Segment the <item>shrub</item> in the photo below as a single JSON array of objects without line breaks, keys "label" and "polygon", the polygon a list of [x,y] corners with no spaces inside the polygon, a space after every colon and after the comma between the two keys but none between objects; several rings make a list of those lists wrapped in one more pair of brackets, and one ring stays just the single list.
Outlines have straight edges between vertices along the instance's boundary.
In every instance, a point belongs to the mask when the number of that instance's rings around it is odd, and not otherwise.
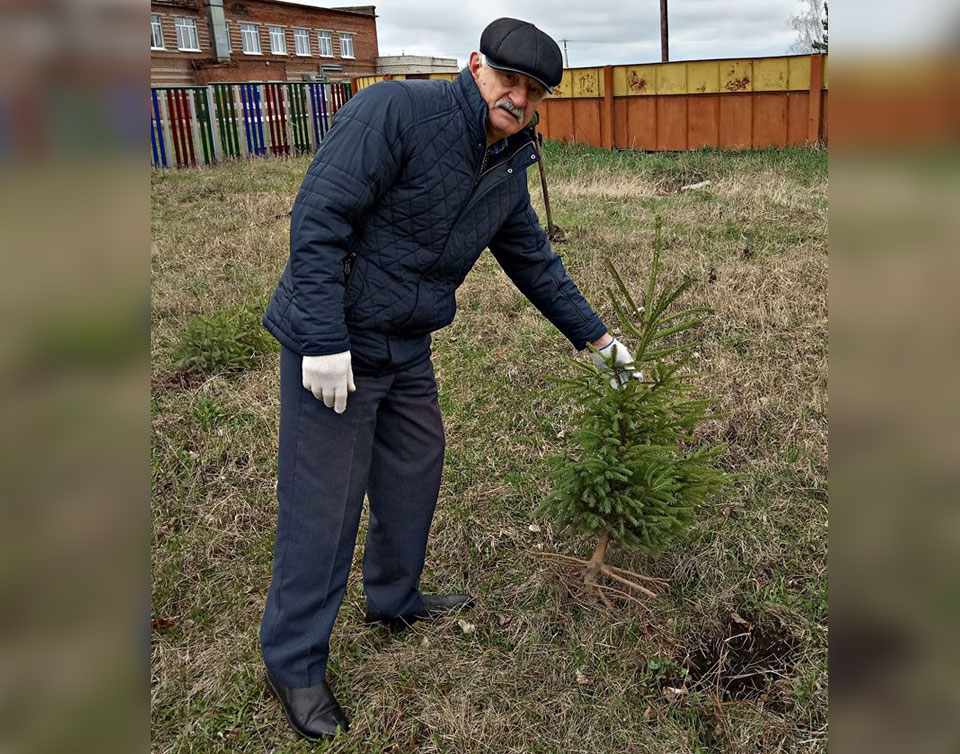
[{"label": "shrub", "polygon": [[249,304],[227,308],[209,317],[196,316],[191,318],[179,336],[172,353],[173,367],[179,371],[206,375],[244,370],[257,366],[266,354],[276,350],[277,344],[273,338],[261,325],[261,310],[259,306]]}]

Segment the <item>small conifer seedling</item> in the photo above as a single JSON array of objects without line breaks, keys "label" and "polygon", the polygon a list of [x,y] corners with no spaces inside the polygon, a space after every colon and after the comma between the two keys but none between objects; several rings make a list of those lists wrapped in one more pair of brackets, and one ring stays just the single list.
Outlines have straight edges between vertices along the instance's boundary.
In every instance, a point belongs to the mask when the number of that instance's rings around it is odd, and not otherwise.
[{"label": "small conifer seedling", "polygon": [[[700,423],[717,417],[711,415],[715,400],[693,396],[699,376],[689,365],[695,351],[694,333],[712,312],[706,307],[680,308],[677,303],[693,283],[689,278],[676,285],[663,285],[659,280],[662,249],[661,224],[657,219],[651,267],[639,305],[610,261],[606,261],[616,288],[607,290],[621,328],[635,346],[633,366],[643,377],[620,383],[593,364],[569,361],[580,372],[575,376],[558,380],[561,392],[577,409],[578,427],[566,434],[570,449],[549,459],[552,492],[536,513],[562,526],[595,538],[595,551],[589,561],[563,557],[586,566],[584,580],[588,589],[609,603],[602,590],[601,574],[652,597],[657,595],[637,581],[664,582],[608,565],[605,561],[608,546],[612,541],[653,554],[691,525],[697,506],[719,491],[732,478],[717,466],[726,446],[697,444],[694,433]],[[608,366],[615,366],[611,355]]]}]

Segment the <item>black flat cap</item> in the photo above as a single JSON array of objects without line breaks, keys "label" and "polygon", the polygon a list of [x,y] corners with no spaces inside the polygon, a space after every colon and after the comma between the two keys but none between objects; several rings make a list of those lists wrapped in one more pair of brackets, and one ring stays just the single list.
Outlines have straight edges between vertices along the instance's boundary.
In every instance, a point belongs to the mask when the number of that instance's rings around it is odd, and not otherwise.
[{"label": "black flat cap", "polygon": [[517,72],[535,79],[551,93],[561,80],[563,68],[560,48],[552,38],[531,23],[511,18],[499,18],[488,25],[482,33],[480,41],[480,52],[484,54],[489,65],[499,69]]}]

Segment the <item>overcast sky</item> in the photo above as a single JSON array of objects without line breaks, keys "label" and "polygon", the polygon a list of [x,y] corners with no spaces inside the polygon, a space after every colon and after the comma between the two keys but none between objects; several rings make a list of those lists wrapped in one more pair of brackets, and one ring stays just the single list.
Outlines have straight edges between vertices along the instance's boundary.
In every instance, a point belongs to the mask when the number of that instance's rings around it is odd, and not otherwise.
[{"label": "overcast sky", "polygon": [[[559,41],[566,37],[570,67],[660,61],[659,0],[461,0],[454,2],[439,0],[379,0],[376,5],[380,55],[421,54],[457,58],[461,67],[479,43],[479,35],[486,24],[502,15],[531,21]],[[800,0],[669,0],[670,58],[676,60],[785,54],[796,36],[787,20],[800,11]],[[329,7],[363,2],[322,2],[299,0],[307,4]]]}]

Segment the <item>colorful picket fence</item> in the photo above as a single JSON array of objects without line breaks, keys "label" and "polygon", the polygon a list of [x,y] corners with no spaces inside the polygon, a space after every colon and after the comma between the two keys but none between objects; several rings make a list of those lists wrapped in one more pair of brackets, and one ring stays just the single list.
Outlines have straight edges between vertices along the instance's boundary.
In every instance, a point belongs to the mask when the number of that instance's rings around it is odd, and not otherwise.
[{"label": "colorful picket fence", "polygon": [[155,87],[151,89],[151,128],[152,166],[160,168],[206,165],[230,158],[297,155],[315,151],[329,129],[334,115],[352,95],[350,83],[288,82],[244,82],[240,83],[217,83],[201,86]]}]

